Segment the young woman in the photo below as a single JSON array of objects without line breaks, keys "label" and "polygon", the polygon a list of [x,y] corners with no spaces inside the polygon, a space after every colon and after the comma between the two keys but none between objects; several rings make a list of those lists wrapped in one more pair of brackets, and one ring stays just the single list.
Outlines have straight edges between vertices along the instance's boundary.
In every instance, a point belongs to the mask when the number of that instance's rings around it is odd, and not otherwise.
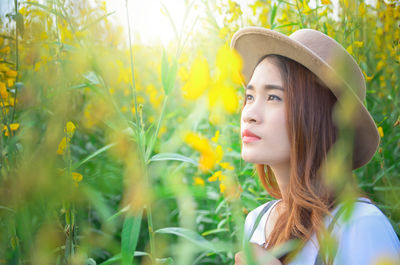
[{"label": "young woman", "polygon": [[[259,206],[247,215],[245,223],[245,234],[253,245],[253,252],[259,259],[267,250],[296,238],[301,243],[294,250],[280,257],[275,257],[266,264],[374,264],[380,260],[400,262],[400,242],[387,217],[358,189],[351,171],[368,163],[375,153],[379,144],[379,136],[375,123],[363,103],[366,91],[364,77],[356,62],[338,42],[321,32],[310,29],[301,29],[288,36],[272,30],[258,27],[246,27],[233,34],[231,45],[242,57],[244,65],[242,72],[244,78],[245,98],[241,113],[242,158],[247,162],[254,163],[261,181],[269,194],[278,199]],[[346,132],[352,132],[353,148],[344,162],[349,161],[347,169],[345,163],[339,164],[339,168],[329,167],[329,155],[336,145],[347,155],[348,148],[338,140]],[[346,208],[341,201],[346,194],[357,194],[349,219],[342,216]],[[331,252],[324,250],[319,243],[323,238],[323,231],[337,242],[328,247]],[[329,181],[329,175],[339,177],[335,172],[344,172],[345,181],[338,181],[336,186],[331,185],[335,179]],[[235,255],[235,265],[245,264],[244,251]],[[346,117],[338,117],[338,113],[344,113]]]}]

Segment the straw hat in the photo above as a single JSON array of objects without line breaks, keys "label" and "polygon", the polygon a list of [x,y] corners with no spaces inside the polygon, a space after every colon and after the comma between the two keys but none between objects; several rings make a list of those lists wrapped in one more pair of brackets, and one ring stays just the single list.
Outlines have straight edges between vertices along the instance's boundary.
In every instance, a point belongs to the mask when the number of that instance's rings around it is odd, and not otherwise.
[{"label": "straw hat", "polygon": [[235,49],[241,56],[243,60],[243,68],[242,73],[244,77],[245,86],[250,80],[253,72],[257,63],[262,56],[269,54],[275,54],[287,57],[303,65],[316,75],[333,93],[337,97],[339,105],[344,103],[341,96],[346,95],[355,102],[354,121],[355,131],[353,157],[353,169],[359,168],[369,162],[375,153],[379,145],[380,139],[376,125],[373,119],[363,103],[365,99],[366,91],[366,86],[364,77],[361,70],[356,62],[350,54],[335,40],[321,32],[311,29],[300,29],[288,36],[273,30],[260,27],[246,27],[237,31],[233,36],[231,42],[231,48]]}]

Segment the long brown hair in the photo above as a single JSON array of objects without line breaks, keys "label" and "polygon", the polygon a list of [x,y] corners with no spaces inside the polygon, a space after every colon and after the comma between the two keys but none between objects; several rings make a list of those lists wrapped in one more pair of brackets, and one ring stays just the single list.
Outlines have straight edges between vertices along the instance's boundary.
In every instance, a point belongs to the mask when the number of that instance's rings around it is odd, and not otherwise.
[{"label": "long brown hair", "polygon": [[[338,193],[324,182],[320,169],[328,152],[335,142],[338,135],[338,129],[335,125],[332,116],[333,107],[337,100],[333,93],[307,68],[293,60],[279,55],[266,55],[260,59],[258,63],[268,57],[269,61],[279,68],[286,95],[285,101],[287,125],[290,148],[290,177],[285,196],[283,197],[270,165],[257,164],[256,169],[262,184],[271,196],[280,199],[285,198],[286,207],[280,214],[279,219],[269,236],[267,250],[291,239],[299,239],[304,244],[309,240],[314,232],[318,232],[324,225],[324,216],[329,214],[332,209],[337,205]],[[285,264],[304,245],[302,245],[290,255],[282,256],[281,261]],[[355,179],[349,180],[355,192],[361,193],[356,186]],[[242,111],[246,103],[246,98],[243,103]]]}]

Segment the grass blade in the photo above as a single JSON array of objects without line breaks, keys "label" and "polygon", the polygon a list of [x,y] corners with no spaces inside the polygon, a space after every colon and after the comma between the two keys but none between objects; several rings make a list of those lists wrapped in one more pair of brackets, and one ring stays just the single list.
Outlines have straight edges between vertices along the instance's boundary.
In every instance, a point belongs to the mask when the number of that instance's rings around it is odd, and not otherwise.
[{"label": "grass blade", "polygon": [[125,219],[123,226],[121,238],[121,252],[122,264],[127,265],[131,265],[138,241],[142,216],[143,208],[135,215],[128,214]]}]

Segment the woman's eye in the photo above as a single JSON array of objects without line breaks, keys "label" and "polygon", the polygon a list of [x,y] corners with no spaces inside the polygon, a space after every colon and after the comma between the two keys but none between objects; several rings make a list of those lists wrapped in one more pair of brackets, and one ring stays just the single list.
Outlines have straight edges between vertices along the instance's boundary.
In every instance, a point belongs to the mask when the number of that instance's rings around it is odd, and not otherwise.
[{"label": "woman's eye", "polygon": [[[268,95],[267,100],[267,101],[272,100],[276,100],[281,101],[281,98],[275,95]],[[246,96],[246,101],[252,100],[253,98],[253,96],[249,94],[247,95]]]},{"label": "woman's eye", "polygon": [[273,95],[269,95],[268,98],[268,100],[272,99],[271,100],[277,99],[275,100],[281,101],[281,98],[277,97],[279,96]]},{"label": "woman's eye", "polygon": [[[250,95],[250,94],[246,95],[246,100],[249,100],[249,97],[252,97],[252,95]],[[252,99],[250,98],[250,99]]]}]

